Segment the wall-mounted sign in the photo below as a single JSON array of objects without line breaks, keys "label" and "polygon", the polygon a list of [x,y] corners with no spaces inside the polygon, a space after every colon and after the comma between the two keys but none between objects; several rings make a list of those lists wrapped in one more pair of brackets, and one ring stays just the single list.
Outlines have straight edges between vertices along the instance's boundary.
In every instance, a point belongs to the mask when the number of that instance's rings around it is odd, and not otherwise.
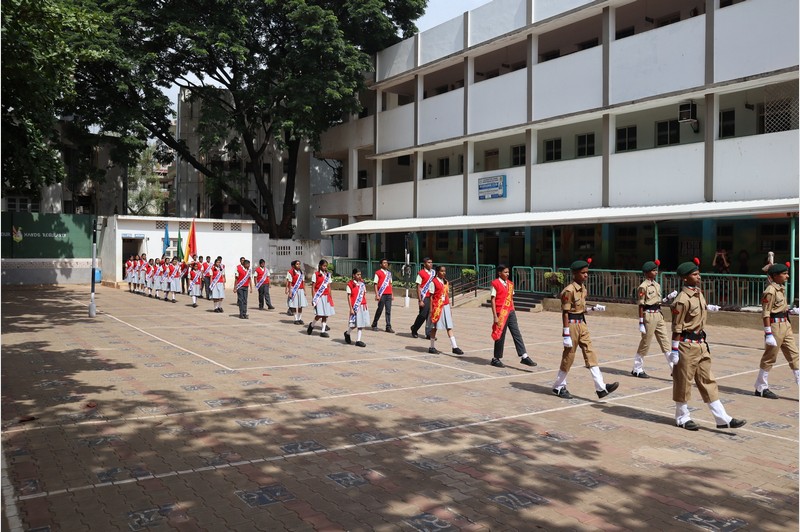
[{"label": "wall-mounted sign", "polygon": [[144,234],[140,234],[122,233],[120,238],[127,239],[144,239],[145,235]]},{"label": "wall-mounted sign", "polygon": [[507,192],[506,175],[498,175],[494,176],[489,176],[478,178],[479,200],[495,199],[507,197]]}]

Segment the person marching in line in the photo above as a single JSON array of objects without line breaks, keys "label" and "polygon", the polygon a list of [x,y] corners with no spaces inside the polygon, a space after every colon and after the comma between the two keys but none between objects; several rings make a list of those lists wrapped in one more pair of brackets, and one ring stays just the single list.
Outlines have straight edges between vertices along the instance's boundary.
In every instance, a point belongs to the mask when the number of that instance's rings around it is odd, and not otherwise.
[{"label": "person marching in line", "polygon": [[427,327],[427,321],[430,311],[430,298],[429,290],[435,276],[433,269],[433,260],[429,257],[423,258],[423,267],[418,273],[416,279],[419,309],[420,309],[414,323],[411,327],[411,334],[413,338],[419,338],[418,330],[424,324],[426,324],[426,339],[429,339],[429,331]]},{"label": "person marching in line", "polygon": [[304,277],[301,267],[301,260],[295,260],[291,262],[291,267],[286,276],[286,282],[285,293],[288,297],[287,303],[287,307],[295,309],[294,316],[294,324],[303,325],[302,316],[302,309],[307,306],[307,301],[305,292]]},{"label": "person marching in line", "polygon": [[187,262],[182,264],[184,271],[182,279],[182,293],[189,294],[189,273],[192,268],[192,266],[197,260],[197,254],[192,254]]},{"label": "person marching in line", "polygon": [[255,278],[255,284],[258,294],[259,310],[264,310],[264,305],[266,304],[269,310],[276,308],[272,305],[269,291],[270,285],[270,270],[266,267],[264,258],[259,260],[259,265],[255,270],[254,276]]},{"label": "person marching in line", "polygon": [[225,296],[225,267],[222,263],[222,257],[218,256],[212,265],[209,269],[210,277],[210,283],[209,287],[211,291],[211,296],[214,306],[214,312],[223,313],[222,302]]},{"label": "person marching in line", "polygon": [[785,285],[789,275],[789,263],[781,264],[771,264],[767,271],[770,282],[762,294],[762,318],[765,335],[765,349],[760,362],[760,369],[755,382],[755,396],[771,399],[779,399],[778,395],[769,389],[768,374],[777,360],[778,352],[781,350],[794,374],[796,383],[800,385],[800,366],[798,362],[798,348],[792,330],[789,318],[790,314],[798,314],[798,308],[789,310],[785,292]]},{"label": "person marching in line", "polygon": [[449,338],[453,354],[458,355],[463,355],[464,353],[457,345],[455,337],[452,331],[453,327],[453,320],[449,297],[449,285],[446,275],[446,267],[442,265],[435,268],[436,276],[430,288],[431,307],[428,319],[429,323],[427,327],[430,331],[430,345],[428,352],[432,354],[439,354],[435,346],[437,330],[445,330]]},{"label": "person marching in line", "polygon": [[198,306],[197,302],[197,298],[202,297],[204,273],[202,271],[202,267],[200,262],[196,261],[191,264],[188,277],[189,281],[188,290],[189,294],[192,298],[192,307],[195,308]]},{"label": "person marching in line", "polygon": [[146,269],[147,265],[146,254],[141,254],[139,261],[138,269],[137,286],[137,292],[143,295],[145,294],[146,274]]},{"label": "person marching in line", "polygon": [[386,333],[395,333],[391,326],[391,311],[393,299],[392,280],[392,274],[389,269],[388,260],[384,257],[380,262],[380,267],[375,273],[373,280],[377,307],[372,326],[373,331],[377,331],[379,319],[385,308]]},{"label": "person marching in line", "polygon": [[173,257],[172,260],[169,271],[170,275],[169,276],[170,289],[172,293],[172,297],[171,302],[176,303],[176,294],[181,290],[181,279],[183,272],[181,265],[178,261],[177,257]]},{"label": "person marching in line", "polygon": [[132,268],[133,274],[132,278],[133,284],[133,293],[138,293],[139,291],[140,267],[141,269],[140,262],[140,255],[136,254],[133,263],[133,270]]},{"label": "person marching in line", "polygon": [[370,322],[367,306],[366,286],[362,278],[362,272],[357,268],[353,269],[352,278],[346,285],[346,292],[348,296],[349,306],[348,330],[344,333],[345,343],[352,344],[350,330],[357,327],[357,336],[355,344],[358,347],[366,347],[366,344],[361,340],[363,328],[368,327]]},{"label": "person marching in line", "polygon": [[210,256],[206,256],[205,260],[201,262],[201,267],[200,269],[203,276],[203,286],[207,301],[211,299],[211,291],[210,287],[211,275],[211,270],[213,263]]},{"label": "person marching in line", "polygon": [[312,300],[312,306],[315,310],[315,316],[312,322],[308,324],[307,334],[311,336],[314,325],[319,320],[321,320],[321,332],[320,336],[326,338],[330,335],[326,332],[327,324],[327,319],[335,314],[334,303],[330,292],[331,275],[328,271],[328,261],[321,259],[318,265],[318,270],[315,274],[314,285],[314,294]]},{"label": "person marching in line", "polygon": [[155,271],[155,263],[153,258],[149,259],[146,267],[145,284],[148,291],[148,297],[153,298],[153,282]]},{"label": "person marching in line", "polygon": [[[166,258],[164,262],[163,273],[163,277],[164,301],[169,301],[169,295],[172,290],[172,275],[174,268],[170,261]],[[174,292],[173,295],[174,298]]]},{"label": "person marching in line", "polygon": [[133,286],[134,278],[133,274],[134,264],[134,255],[130,255],[129,259],[125,263],[125,280],[129,285],[129,292],[133,294]]},{"label": "person marching in line", "polygon": [[661,312],[661,302],[666,303],[670,301],[678,294],[675,290],[662,300],[661,286],[656,280],[660,261],[646,261],[641,269],[646,278],[640,285],[637,292],[638,304],[639,331],[642,336],[635,356],[631,375],[640,378],[650,378],[644,370],[644,357],[647,356],[650,344],[654,336],[659,344],[672,372],[673,367],[670,361],[670,339],[667,332],[666,323]]},{"label": "person marching in line", "polygon": [[693,431],[699,430],[699,426],[691,419],[687,401],[691,398],[691,387],[693,380],[703,400],[708,406],[716,420],[717,428],[737,428],[745,425],[746,421],[733,418],[728,415],[719,397],[718,387],[711,370],[711,358],[704,328],[707,317],[707,310],[716,311],[720,308],[714,305],[708,305],[700,289],[700,280],[699,259],[695,258],[693,262],[681,263],[676,270],[677,275],[682,279],[683,285],[672,305],[672,341],[671,362],[675,364],[673,372],[673,399],[676,405],[675,420],[678,427]]},{"label": "person marching in line", "polygon": [[153,284],[155,291],[155,298],[160,299],[159,293],[162,287],[163,283],[163,277],[164,265],[161,259],[155,258],[155,269],[153,277]]},{"label": "person marching in line", "polygon": [[589,294],[585,284],[587,279],[591,259],[574,261],[570,267],[572,273],[573,281],[561,291],[561,300],[563,335],[563,350],[561,364],[552,391],[556,396],[567,399],[573,398],[567,389],[567,375],[573,364],[577,347],[581,349],[586,366],[590,371],[598,398],[603,398],[618,389],[619,383],[605,384],[596,356],[592,348],[591,340],[585,318],[586,310],[604,311],[605,307],[601,305],[596,305],[587,309],[585,304]]},{"label": "person marching in line", "polygon": [[496,269],[497,277],[491,284],[491,307],[493,315],[493,320],[491,336],[494,341],[493,356],[490,365],[501,368],[506,366],[502,362],[506,332],[510,330],[517,354],[520,358],[520,363],[532,367],[538,365],[528,354],[518,325],[513,303],[514,285],[509,279],[510,269],[503,264],[499,264]]},{"label": "person marching in line", "polygon": [[247,311],[248,297],[248,293],[252,293],[252,274],[249,260],[242,258],[237,268],[235,275],[235,288],[237,295],[237,304],[239,308],[239,319],[249,319],[249,315]]}]

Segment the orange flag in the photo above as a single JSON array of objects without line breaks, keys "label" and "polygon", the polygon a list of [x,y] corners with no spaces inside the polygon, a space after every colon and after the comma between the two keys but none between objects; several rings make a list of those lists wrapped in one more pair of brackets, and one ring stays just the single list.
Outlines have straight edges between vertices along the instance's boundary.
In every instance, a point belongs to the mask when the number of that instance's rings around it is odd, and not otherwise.
[{"label": "orange flag", "polygon": [[188,263],[189,258],[197,253],[196,234],[196,230],[195,221],[193,218],[190,228],[189,233],[186,239],[186,250],[183,259],[184,263]]}]

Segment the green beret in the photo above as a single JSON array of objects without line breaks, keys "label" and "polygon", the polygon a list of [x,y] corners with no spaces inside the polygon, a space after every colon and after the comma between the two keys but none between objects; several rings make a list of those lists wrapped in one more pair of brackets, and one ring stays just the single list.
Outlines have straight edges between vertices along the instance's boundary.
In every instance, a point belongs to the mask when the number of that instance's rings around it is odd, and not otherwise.
[{"label": "green beret", "polygon": [[788,271],[789,269],[786,264],[780,263],[779,264],[775,264],[771,265],[768,269],[768,275],[772,275],[782,273]]},{"label": "green beret", "polygon": [[683,277],[688,275],[700,269],[697,264],[693,262],[684,262],[677,267],[676,272],[678,276]]},{"label": "green beret", "polygon": [[642,272],[648,272],[653,270],[658,269],[659,266],[656,262],[652,261],[648,261],[643,264],[642,268]]},{"label": "green beret", "polygon": [[572,263],[570,267],[571,271],[577,271],[589,267],[589,262],[588,262],[584,260],[577,260]]}]

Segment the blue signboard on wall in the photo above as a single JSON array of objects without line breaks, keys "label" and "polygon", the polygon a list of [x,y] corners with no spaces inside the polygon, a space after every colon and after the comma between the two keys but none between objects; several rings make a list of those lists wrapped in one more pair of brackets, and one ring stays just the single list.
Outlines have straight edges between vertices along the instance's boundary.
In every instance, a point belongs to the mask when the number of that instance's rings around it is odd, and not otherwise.
[{"label": "blue signboard on wall", "polygon": [[479,200],[495,199],[507,197],[507,190],[506,175],[498,175],[494,176],[489,176],[478,178]]}]

